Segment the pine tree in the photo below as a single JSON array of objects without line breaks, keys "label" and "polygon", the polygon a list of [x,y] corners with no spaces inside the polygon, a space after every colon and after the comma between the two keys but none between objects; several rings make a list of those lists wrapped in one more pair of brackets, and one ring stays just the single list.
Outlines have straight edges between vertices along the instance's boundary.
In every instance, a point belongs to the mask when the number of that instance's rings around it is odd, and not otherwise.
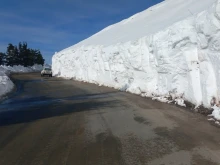
[{"label": "pine tree", "polygon": [[5,63],[6,54],[1,52],[0,53],[0,65],[4,65]]},{"label": "pine tree", "polygon": [[13,64],[16,65],[20,65],[19,56],[19,54],[17,46],[14,46],[14,50],[13,59]]},{"label": "pine tree", "polygon": [[6,55],[6,65],[11,66],[15,65],[14,64],[14,46],[10,43],[9,43],[7,48]]},{"label": "pine tree", "polygon": [[44,61],[45,61],[42,56],[41,52],[39,50],[35,50],[35,64],[44,65]]},{"label": "pine tree", "polygon": [[19,60],[19,64],[23,66],[24,66],[24,58],[23,47],[21,42],[19,42],[18,46]]},{"label": "pine tree", "polygon": [[[13,66],[14,65],[21,65],[26,67],[29,66],[33,66],[34,64],[38,64],[42,65],[44,64],[44,60],[42,55],[40,51],[35,49],[28,48],[28,46],[26,42],[21,43],[20,41],[18,45],[19,46],[15,46],[10,43],[8,45],[5,58],[4,58],[6,62],[4,63],[7,65]],[[0,54],[0,64],[2,63],[3,55]]]},{"label": "pine tree", "polygon": [[23,63],[24,68],[25,67],[30,66],[28,65],[29,59],[28,57],[29,51],[27,47],[27,43],[25,42],[24,41],[22,45],[22,49]]}]

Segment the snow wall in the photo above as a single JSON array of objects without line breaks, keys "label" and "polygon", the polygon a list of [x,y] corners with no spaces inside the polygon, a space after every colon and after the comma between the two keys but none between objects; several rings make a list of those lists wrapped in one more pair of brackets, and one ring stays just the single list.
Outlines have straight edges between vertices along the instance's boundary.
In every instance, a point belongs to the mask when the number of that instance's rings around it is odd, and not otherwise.
[{"label": "snow wall", "polygon": [[[64,77],[111,87],[148,97],[162,96],[163,97],[182,98],[192,103],[197,106],[202,105],[208,108],[215,104],[218,104],[220,100],[220,0],[218,0],[206,9],[192,15],[173,23],[165,28],[151,34],[146,35],[133,40],[119,42],[111,44],[99,44],[90,42],[90,44],[88,39],[82,42],[55,54],[52,59],[52,68],[54,76]],[[120,25],[113,25],[91,37],[94,39],[108,33],[108,30]],[[110,40],[112,38],[103,38],[103,41]],[[168,3],[172,0],[163,2]],[[124,21],[118,24],[124,24]],[[129,19],[136,18],[134,16]]]}]

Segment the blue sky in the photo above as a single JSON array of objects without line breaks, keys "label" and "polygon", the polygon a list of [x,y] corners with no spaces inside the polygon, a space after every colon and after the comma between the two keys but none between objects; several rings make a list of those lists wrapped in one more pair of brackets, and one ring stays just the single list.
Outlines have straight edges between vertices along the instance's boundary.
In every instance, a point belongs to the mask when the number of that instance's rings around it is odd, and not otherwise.
[{"label": "blue sky", "polygon": [[51,63],[52,55],[56,52],[73,45],[101,30],[107,26],[118,22],[146,9],[151,6],[162,1],[163,0],[9,0],[1,0],[0,11],[0,52],[5,52],[8,42],[17,45],[19,41],[26,41],[31,48],[40,49],[47,63]]}]

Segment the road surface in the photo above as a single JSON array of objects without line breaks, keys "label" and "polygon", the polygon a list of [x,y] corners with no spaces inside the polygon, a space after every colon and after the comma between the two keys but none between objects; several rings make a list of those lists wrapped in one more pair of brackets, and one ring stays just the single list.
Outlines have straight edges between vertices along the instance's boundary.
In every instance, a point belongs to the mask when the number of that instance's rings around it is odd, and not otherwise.
[{"label": "road surface", "polygon": [[96,86],[96,85],[57,78],[51,78],[47,77],[41,78],[39,73],[13,75],[13,78],[17,85],[17,90],[10,94],[8,99],[4,100],[0,105],[0,165],[191,165],[220,165],[220,129],[209,124],[206,117],[175,106],[161,103],[127,93],[122,92],[109,88]]}]

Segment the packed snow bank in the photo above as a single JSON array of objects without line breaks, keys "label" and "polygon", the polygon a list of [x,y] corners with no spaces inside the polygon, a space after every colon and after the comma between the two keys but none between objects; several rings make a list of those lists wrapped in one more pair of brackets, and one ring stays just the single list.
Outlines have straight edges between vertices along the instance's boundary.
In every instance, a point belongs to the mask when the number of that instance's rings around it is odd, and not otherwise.
[{"label": "packed snow bank", "polygon": [[1,96],[9,92],[13,89],[14,85],[10,79],[5,73],[0,71],[0,99],[1,97]]},{"label": "packed snow bank", "polygon": [[15,73],[30,72],[41,71],[43,67],[41,66],[43,65],[34,65],[31,67],[25,67],[20,65],[16,65],[12,67],[10,66],[0,66],[0,71],[9,72]]},{"label": "packed snow bank", "polygon": [[9,73],[13,73],[30,72],[38,71],[42,70],[42,65],[35,65],[31,67],[24,67],[19,65],[17,66],[12,66],[14,67],[8,66],[0,66],[0,97],[9,92],[13,89],[14,85],[13,83],[8,76]]},{"label": "packed snow bank", "polygon": [[193,103],[197,107],[201,105],[207,108],[211,108],[215,104],[219,104],[220,94],[220,55],[220,1],[210,0],[187,0],[168,0],[151,8],[114,25],[110,26],[89,38],[75,45],[55,54],[52,59],[52,65],[53,75],[68,78],[75,78],[76,80],[89,82],[112,87],[148,97],[156,97],[163,101],[167,101],[163,97],[169,96],[172,100],[176,100],[176,104],[185,106],[183,100]]}]

